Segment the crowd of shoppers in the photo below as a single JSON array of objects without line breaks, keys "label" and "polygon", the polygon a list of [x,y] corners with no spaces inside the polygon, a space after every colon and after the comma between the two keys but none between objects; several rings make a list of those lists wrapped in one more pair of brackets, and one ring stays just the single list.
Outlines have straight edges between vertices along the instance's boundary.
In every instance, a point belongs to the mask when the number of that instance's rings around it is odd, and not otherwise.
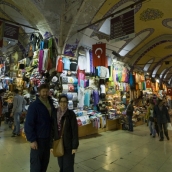
[{"label": "crowd of shoppers", "polygon": [[167,125],[167,124],[171,122],[169,113],[168,112],[168,108],[167,104],[165,100],[166,100],[165,98],[161,99],[160,98],[156,101],[156,105],[153,100],[149,100],[149,105],[147,109],[147,118],[150,131],[150,134],[154,139],[157,133],[160,137],[159,141],[163,141],[164,139],[164,134],[166,137],[168,141],[170,139],[168,134]]}]

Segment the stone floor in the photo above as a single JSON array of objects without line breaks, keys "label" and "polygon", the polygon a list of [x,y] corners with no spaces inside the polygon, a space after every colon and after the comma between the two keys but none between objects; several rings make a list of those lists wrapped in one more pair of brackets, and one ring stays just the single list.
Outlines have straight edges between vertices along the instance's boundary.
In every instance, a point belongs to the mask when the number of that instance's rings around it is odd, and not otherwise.
[{"label": "stone floor", "polygon": [[[80,139],[80,146],[76,155],[75,164],[75,172],[91,172],[93,171],[102,172],[108,171],[115,172],[169,172],[172,170],[172,134],[171,130],[169,133],[171,140],[167,141],[160,142],[158,137],[154,138],[150,137],[148,127],[145,125],[134,128],[136,130],[132,133],[122,130],[105,132],[99,135]],[[4,124],[0,129],[0,168],[0,172],[29,172],[29,145],[24,138],[20,137],[11,138],[11,130]],[[56,158],[55,159],[52,155],[47,172],[55,172],[59,171],[59,170]]]}]

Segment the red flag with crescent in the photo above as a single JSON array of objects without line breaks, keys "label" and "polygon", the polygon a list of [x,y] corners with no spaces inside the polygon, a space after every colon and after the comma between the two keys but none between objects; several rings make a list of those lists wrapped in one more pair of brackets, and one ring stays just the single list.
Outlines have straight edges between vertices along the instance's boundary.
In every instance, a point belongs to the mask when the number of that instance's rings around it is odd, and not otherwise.
[{"label": "red flag with crescent", "polygon": [[151,80],[150,79],[146,79],[146,88],[152,88]]},{"label": "red flag with crescent", "polygon": [[167,87],[167,94],[168,96],[172,96],[172,87]]},{"label": "red flag with crescent", "polygon": [[92,49],[93,61],[93,65],[94,67],[101,66],[106,66],[107,62],[106,53],[106,44],[104,43],[100,43],[102,44],[96,44],[92,45]]}]

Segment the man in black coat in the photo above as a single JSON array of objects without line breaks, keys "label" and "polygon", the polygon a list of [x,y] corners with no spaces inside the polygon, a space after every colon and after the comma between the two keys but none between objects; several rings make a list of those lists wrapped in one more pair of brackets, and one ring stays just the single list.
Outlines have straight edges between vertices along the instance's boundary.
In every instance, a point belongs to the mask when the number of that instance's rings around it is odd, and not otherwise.
[{"label": "man in black coat", "polygon": [[50,155],[50,137],[51,129],[52,113],[54,109],[52,100],[48,97],[49,93],[49,89],[48,85],[44,84],[42,84],[39,88],[39,95],[35,101],[30,104],[26,118],[25,127],[25,132],[27,139],[30,143],[31,150],[30,153],[30,172],[46,172],[48,166]]},{"label": "man in black coat", "polygon": [[[163,141],[164,139],[164,135],[165,133],[165,135],[168,141],[169,139],[167,127],[167,123],[171,122],[170,121],[170,117],[167,109],[162,99],[159,99],[157,104],[154,108],[154,115],[155,121],[157,121],[159,129],[160,135],[160,140],[158,141]],[[164,130],[164,134],[163,134],[163,130]]]}]

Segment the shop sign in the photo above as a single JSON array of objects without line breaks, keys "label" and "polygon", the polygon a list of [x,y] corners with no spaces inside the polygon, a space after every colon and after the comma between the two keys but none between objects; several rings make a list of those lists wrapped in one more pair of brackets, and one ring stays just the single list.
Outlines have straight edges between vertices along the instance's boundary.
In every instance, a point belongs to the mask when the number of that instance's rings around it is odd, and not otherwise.
[{"label": "shop sign", "polygon": [[130,9],[126,11],[119,14],[115,16],[111,19],[110,34],[110,41],[112,42],[116,42],[118,41],[130,39],[135,37],[135,29],[134,16],[135,12],[134,14],[134,9]]},{"label": "shop sign", "polygon": [[172,87],[167,87],[167,94],[168,96],[172,96]]},{"label": "shop sign", "polygon": [[150,79],[146,79],[146,88],[152,88],[151,81]]},{"label": "shop sign", "polygon": [[18,44],[19,29],[19,27],[18,26],[7,23],[5,23],[4,26],[4,30],[3,41],[10,42],[10,44],[15,45],[17,42]]}]

